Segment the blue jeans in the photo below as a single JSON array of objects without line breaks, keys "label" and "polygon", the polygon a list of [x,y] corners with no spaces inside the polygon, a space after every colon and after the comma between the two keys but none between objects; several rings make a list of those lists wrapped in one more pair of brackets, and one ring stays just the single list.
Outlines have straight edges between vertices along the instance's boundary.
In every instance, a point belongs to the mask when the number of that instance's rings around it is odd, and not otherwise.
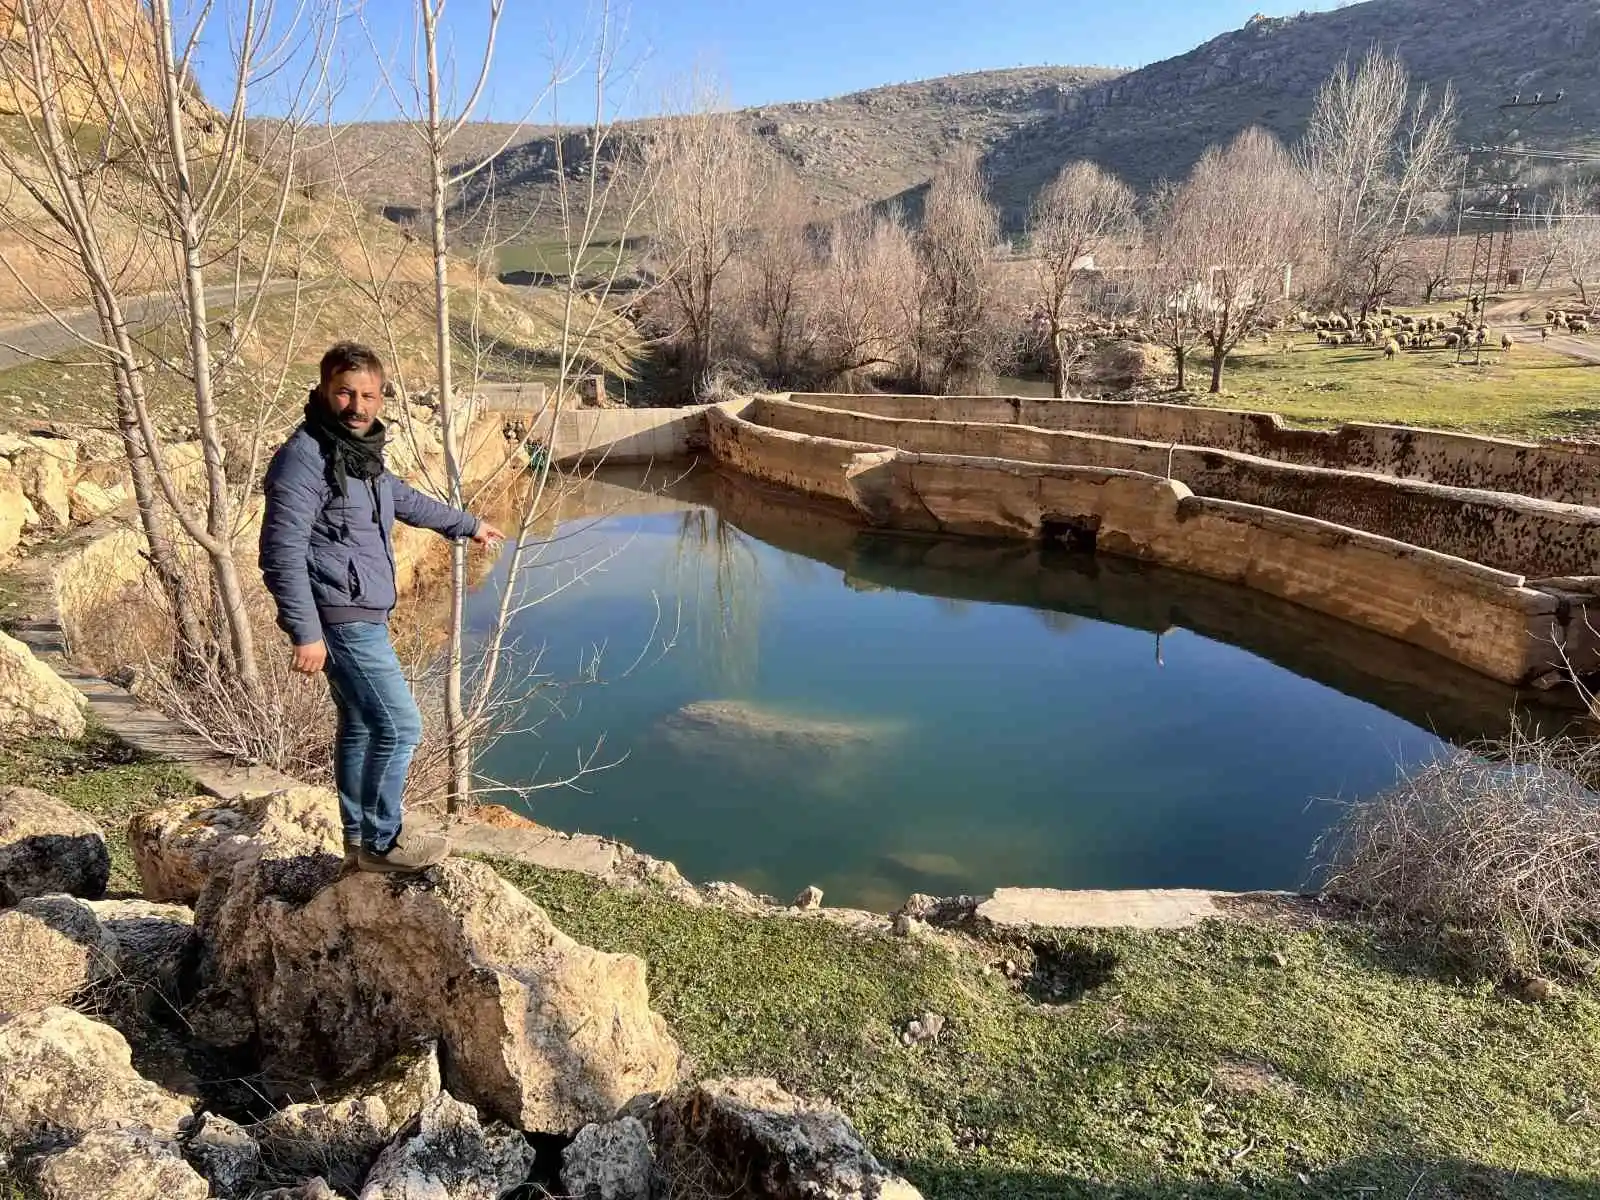
[{"label": "blue jeans", "polygon": [[388,852],[401,830],[403,794],[410,762],[422,736],[422,720],[391,643],[386,625],[357,622],[324,626],[324,638],[328,653],[325,669],[338,717],[334,764],[345,842],[378,853]]}]

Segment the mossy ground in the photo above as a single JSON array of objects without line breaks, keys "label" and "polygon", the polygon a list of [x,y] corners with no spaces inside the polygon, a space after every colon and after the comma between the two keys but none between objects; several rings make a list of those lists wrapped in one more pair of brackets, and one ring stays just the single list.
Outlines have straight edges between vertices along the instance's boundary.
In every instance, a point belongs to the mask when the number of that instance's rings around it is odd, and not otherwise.
[{"label": "mossy ground", "polygon": [[[646,958],[654,1005],[669,1019],[700,1074],[769,1073],[800,1093],[835,1099],[880,1152],[934,1200],[1067,1197],[1217,1198],[1243,1196],[1450,1198],[1600,1196],[1600,995],[1574,987],[1545,1005],[1527,1006],[1484,983],[1458,980],[1430,956],[1353,925],[1258,918],[1214,922],[1192,931],[1053,935],[1035,945],[943,944],[855,934],[825,922],[743,917],[718,909],[690,909],[650,893],[610,891],[583,877],[496,864],[581,942]],[[985,961],[1007,955],[1025,963],[1037,952],[1056,955],[1090,989],[1070,1004],[1038,1005]],[[904,1048],[897,1032],[926,1009],[950,1021],[938,1042]]]},{"label": "mossy ground", "polygon": [[51,793],[97,822],[105,834],[111,858],[110,893],[139,893],[140,885],[127,840],[127,825],[132,816],[178,798],[194,795],[194,785],[187,775],[173,764],[153,760],[132,749],[102,730],[92,727],[82,741],[42,738],[0,744],[0,786],[27,786]]}]

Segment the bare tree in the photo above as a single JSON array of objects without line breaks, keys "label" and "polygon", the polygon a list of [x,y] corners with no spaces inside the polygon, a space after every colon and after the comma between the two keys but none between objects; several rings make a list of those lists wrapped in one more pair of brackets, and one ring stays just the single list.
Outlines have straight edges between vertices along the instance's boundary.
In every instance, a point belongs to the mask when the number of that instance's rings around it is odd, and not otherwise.
[{"label": "bare tree", "polygon": [[1186,258],[1195,297],[1200,306],[1202,336],[1212,354],[1211,393],[1219,393],[1227,356],[1242,340],[1270,323],[1288,299],[1290,274],[1313,217],[1314,197],[1304,175],[1276,138],[1258,127],[1242,132],[1226,149],[1212,148],[1202,157],[1174,201],[1176,226],[1171,233],[1174,251]]},{"label": "bare tree", "polygon": [[[253,632],[233,551],[237,523],[227,475],[219,399],[260,312],[282,244],[283,217],[292,189],[290,172],[273,179],[243,154],[249,103],[261,79],[286,73],[286,46],[300,46],[306,31],[298,13],[282,14],[269,2],[232,6],[220,16],[212,3],[187,16],[181,33],[170,0],[152,0],[118,21],[85,0],[47,8],[34,0],[17,0],[21,68],[7,82],[29,95],[22,122],[37,165],[22,163],[11,146],[0,150],[0,161],[47,217],[46,243],[75,268],[99,318],[100,338],[84,338],[18,274],[17,281],[61,326],[110,367],[117,397],[118,419],[152,562],[172,605],[179,636],[179,662],[209,646],[199,599],[184,585],[178,553],[162,525],[165,512],[205,555],[227,674],[254,700],[262,696]],[[137,342],[124,271],[106,227],[112,215],[148,242],[151,267],[170,287],[185,339],[181,357],[157,361]],[[184,494],[166,460],[151,403],[153,368],[181,378],[190,395],[204,461],[205,495],[200,510]],[[229,23],[233,57],[226,111],[212,110],[192,85],[192,61],[212,21]],[[223,345],[214,344],[207,275],[220,265],[230,279],[232,308]],[[300,82],[316,87],[321,67],[313,65]],[[292,139],[294,122],[282,125]]]},{"label": "bare tree", "polygon": [[1434,103],[1426,86],[1413,91],[1403,61],[1374,47],[1356,69],[1346,60],[1322,86],[1299,157],[1319,196],[1319,245],[1329,302],[1337,307],[1358,307],[1362,317],[1390,297],[1408,272],[1407,244],[1435,211],[1460,157],[1455,145],[1456,103],[1448,86]]},{"label": "bare tree", "polygon": [[1051,363],[1054,396],[1065,397],[1070,365],[1079,355],[1078,348],[1066,346],[1077,313],[1081,273],[1088,260],[1107,245],[1127,237],[1136,228],[1136,199],[1130,187],[1095,164],[1082,161],[1069,163],[1035,199],[1027,229],[1033,269],[1030,301],[1048,338],[1046,350]]},{"label": "bare tree", "polygon": [[644,136],[644,167],[654,183],[648,213],[652,247],[666,282],[661,292],[670,325],[683,348],[683,368],[688,379],[697,382],[711,362],[721,322],[725,320],[729,268],[743,238],[756,223],[766,178],[759,146],[741,129],[736,116],[726,110],[713,92],[700,91],[684,114],[664,120]]},{"label": "bare tree", "polygon": [[915,334],[902,321],[907,298],[915,296],[920,281],[915,247],[896,210],[878,218],[862,211],[840,220],[831,230],[827,255],[816,290],[816,322],[821,368],[830,385],[850,385],[858,378],[890,372],[903,373],[907,349]]},{"label": "bare tree", "polygon": [[1203,251],[1190,244],[1198,225],[1186,210],[1197,198],[1194,192],[1165,183],[1157,188],[1149,202],[1144,259],[1136,277],[1135,302],[1144,322],[1159,343],[1172,354],[1178,392],[1186,389],[1188,359],[1201,342],[1205,270],[1201,264],[1207,259]]},{"label": "bare tree", "polygon": [[940,166],[929,188],[917,244],[922,270],[922,318],[919,331],[918,384],[925,390],[946,394],[990,374],[1004,352],[1004,339],[997,310],[998,285],[995,252],[999,239],[998,213],[989,201],[977,151],[961,148]]},{"label": "bare tree", "polygon": [[742,258],[749,315],[761,340],[761,356],[774,383],[788,386],[811,369],[816,329],[810,310],[812,288],[818,260],[811,207],[802,199],[791,181],[788,187],[778,181],[760,190],[770,198],[763,208],[758,228],[752,233],[753,243]]},{"label": "bare tree", "polygon": [[1590,287],[1600,275],[1600,214],[1593,203],[1593,197],[1582,188],[1568,185],[1558,190],[1545,210],[1537,215],[1536,222],[1541,287],[1550,270],[1558,271],[1578,290],[1581,303],[1589,304]]}]

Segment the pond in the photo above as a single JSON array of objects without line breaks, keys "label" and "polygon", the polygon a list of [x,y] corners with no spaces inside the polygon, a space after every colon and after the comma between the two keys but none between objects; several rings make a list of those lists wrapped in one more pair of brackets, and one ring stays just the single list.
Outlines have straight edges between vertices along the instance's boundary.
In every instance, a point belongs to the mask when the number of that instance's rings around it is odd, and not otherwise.
[{"label": "pond", "polygon": [[[510,734],[482,757],[483,773],[508,784],[555,783],[591,766],[573,785],[538,789],[519,805],[545,825],[612,836],[678,865],[693,881],[728,880],[785,898],[811,883],[824,888],[829,902],[889,911],[911,893],[981,893],[998,886],[1296,888],[1309,881],[1314,843],[1344,803],[1378,791],[1453,741],[1503,734],[1515,701],[1509,690],[1425,653],[1241,588],[1052,547],[875,532],[795,498],[707,471],[669,480],[605,476],[583,482],[524,581],[523,597],[509,679],[542,682]],[[504,582],[504,566],[476,592],[469,620],[484,628]]]}]

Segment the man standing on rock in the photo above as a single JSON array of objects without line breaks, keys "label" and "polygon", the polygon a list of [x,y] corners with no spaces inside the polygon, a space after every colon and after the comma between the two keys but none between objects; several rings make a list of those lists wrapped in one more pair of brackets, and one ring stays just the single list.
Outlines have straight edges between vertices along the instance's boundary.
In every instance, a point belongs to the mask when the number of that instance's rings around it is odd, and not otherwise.
[{"label": "man standing on rock", "polygon": [[304,420],[274,456],[265,479],[266,504],[260,539],[259,566],[278,608],[278,624],[292,639],[292,669],[307,674],[326,672],[338,718],[334,766],[343,826],[346,869],[380,872],[417,871],[440,862],[449,852],[445,838],[408,832],[402,825],[402,797],[411,760],[422,736],[421,717],[390,640],[387,621],[397,599],[392,539],[394,520],[488,547],[504,536],[492,524],[423,495],[387,471],[383,455],[388,429],[380,419],[386,371],[376,352],[352,341],[331,346],[320,362],[320,384],[309,396]]}]

